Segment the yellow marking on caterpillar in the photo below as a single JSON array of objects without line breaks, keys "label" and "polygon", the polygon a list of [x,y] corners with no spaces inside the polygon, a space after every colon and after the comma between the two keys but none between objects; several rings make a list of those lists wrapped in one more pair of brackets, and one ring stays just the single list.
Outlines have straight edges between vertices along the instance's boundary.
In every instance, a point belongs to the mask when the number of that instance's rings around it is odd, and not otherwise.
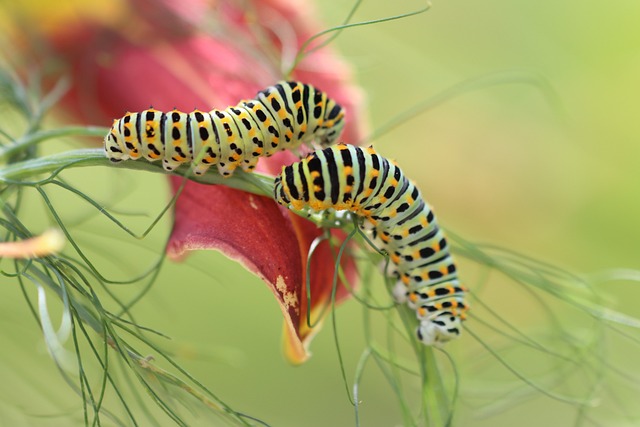
[{"label": "yellow marking on caterpillar", "polygon": [[327,206],[321,201],[316,199],[316,200],[311,201],[309,202],[309,206],[313,209],[317,211],[324,210]]},{"label": "yellow marking on caterpillar", "polygon": [[291,200],[291,202],[290,202],[292,206],[295,210],[302,210],[304,207],[304,202],[300,200]]}]

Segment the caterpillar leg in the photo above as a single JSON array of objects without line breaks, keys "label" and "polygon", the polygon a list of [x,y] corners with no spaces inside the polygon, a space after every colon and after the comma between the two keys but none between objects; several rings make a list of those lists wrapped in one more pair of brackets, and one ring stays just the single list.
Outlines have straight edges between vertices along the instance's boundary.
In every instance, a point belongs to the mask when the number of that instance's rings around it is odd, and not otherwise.
[{"label": "caterpillar leg", "polygon": [[394,299],[397,303],[407,303],[409,295],[409,290],[407,286],[403,282],[399,280],[397,281],[392,290],[392,294]]},{"label": "caterpillar leg", "polygon": [[167,171],[172,171],[178,168],[182,163],[183,162],[172,160],[173,159],[168,159],[164,158],[162,162],[163,168]]},{"label": "caterpillar leg", "polygon": [[250,172],[254,170],[258,162],[259,157],[249,157],[244,159],[241,165],[242,170],[246,172]]},{"label": "caterpillar leg", "polygon": [[432,320],[422,320],[417,328],[416,333],[419,340],[426,345],[433,345],[438,346],[446,342],[456,338],[460,335],[460,318],[453,316],[439,316]]},{"label": "caterpillar leg", "polygon": [[194,163],[192,166],[193,171],[196,176],[200,176],[206,173],[211,166],[217,163],[217,159],[219,158],[219,153],[218,146],[205,141],[203,142],[207,145],[201,145],[194,156]]},{"label": "caterpillar leg", "polygon": [[193,172],[196,176],[200,176],[205,174],[209,168],[211,166],[201,163],[193,167]]}]

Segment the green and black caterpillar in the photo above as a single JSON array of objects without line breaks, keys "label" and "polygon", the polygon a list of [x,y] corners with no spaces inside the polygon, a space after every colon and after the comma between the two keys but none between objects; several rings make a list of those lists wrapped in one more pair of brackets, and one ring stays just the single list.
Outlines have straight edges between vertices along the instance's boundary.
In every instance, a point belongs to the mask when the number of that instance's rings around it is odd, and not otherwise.
[{"label": "green and black caterpillar", "polygon": [[328,209],[345,210],[365,219],[360,226],[372,235],[376,244],[388,253],[392,264],[391,269],[385,273],[397,280],[392,293],[398,302],[406,302],[416,313],[420,323],[417,329],[417,337],[426,345],[440,344],[458,336],[461,331],[461,321],[465,320],[468,305],[465,301],[466,289],[459,283],[456,266],[450,253],[447,241],[435,218],[432,210],[422,197],[417,187],[404,175],[399,167],[369,148],[339,144],[311,154],[301,161],[285,167],[275,181],[274,196],[278,203],[299,210],[309,208],[315,212]]},{"label": "green and black caterpillar", "polygon": [[194,175],[202,175],[214,164],[222,176],[228,177],[239,167],[246,171],[253,171],[260,157],[268,157],[278,151],[296,148],[303,144],[310,145],[313,140],[321,146],[331,145],[339,136],[344,125],[344,109],[321,91],[308,84],[282,81],[259,92],[254,100],[246,100],[224,110],[198,111],[186,113],[175,110],[165,113],[152,108],[138,113],[128,113],[114,122],[104,141],[104,149],[107,156],[112,162],[143,158],[153,162],[162,159],[164,170],[171,171],[185,163],[192,163]]}]

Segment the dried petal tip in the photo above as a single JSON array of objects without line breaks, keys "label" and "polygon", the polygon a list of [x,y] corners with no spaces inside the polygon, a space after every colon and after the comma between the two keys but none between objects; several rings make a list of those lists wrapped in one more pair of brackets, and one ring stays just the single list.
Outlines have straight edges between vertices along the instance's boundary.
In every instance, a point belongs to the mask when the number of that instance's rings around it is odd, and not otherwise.
[{"label": "dried petal tip", "polygon": [[59,229],[51,229],[46,231],[39,236],[20,241],[12,242],[4,242],[0,243],[0,257],[17,258],[23,259],[26,258],[36,258],[51,255],[60,252],[64,246],[65,240],[64,234]]}]

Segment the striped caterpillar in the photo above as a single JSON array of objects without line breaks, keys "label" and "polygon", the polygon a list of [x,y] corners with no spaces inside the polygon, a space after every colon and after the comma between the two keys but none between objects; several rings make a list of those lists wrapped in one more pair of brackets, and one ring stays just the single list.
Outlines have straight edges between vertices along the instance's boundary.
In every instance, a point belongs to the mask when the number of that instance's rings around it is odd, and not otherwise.
[{"label": "striped caterpillar", "polygon": [[344,109],[323,92],[308,84],[282,81],[256,94],[256,99],[242,101],[235,106],[221,110],[182,112],[176,110],[166,113],[152,109],[136,113],[129,113],[114,122],[104,141],[104,149],[107,157],[114,163],[129,159],[135,160],[142,157],[152,162],[162,159],[164,170],[171,171],[185,163],[193,163],[194,175],[203,175],[211,166],[216,165],[220,174],[225,177],[230,176],[238,166],[247,171],[253,171],[260,157],[268,157],[278,151],[297,148],[302,144],[310,145],[313,139],[323,147],[332,144],[338,137],[344,125]]},{"label": "striped caterpillar", "polygon": [[311,154],[301,161],[285,167],[275,180],[274,195],[278,203],[299,210],[309,208],[314,211],[321,211],[330,208],[349,211],[365,220],[360,227],[369,231],[377,244],[390,255],[391,269],[385,273],[397,280],[392,293],[398,302],[406,302],[411,309],[415,310],[419,321],[417,332],[418,339],[427,345],[440,344],[458,336],[461,331],[461,321],[466,319],[465,288],[459,283],[455,264],[450,253],[446,238],[436,222],[433,212],[422,198],[419,190],[402,172],[398,166],[378,154],[371,148],[364,148],[343,144],[339,144]]}]

